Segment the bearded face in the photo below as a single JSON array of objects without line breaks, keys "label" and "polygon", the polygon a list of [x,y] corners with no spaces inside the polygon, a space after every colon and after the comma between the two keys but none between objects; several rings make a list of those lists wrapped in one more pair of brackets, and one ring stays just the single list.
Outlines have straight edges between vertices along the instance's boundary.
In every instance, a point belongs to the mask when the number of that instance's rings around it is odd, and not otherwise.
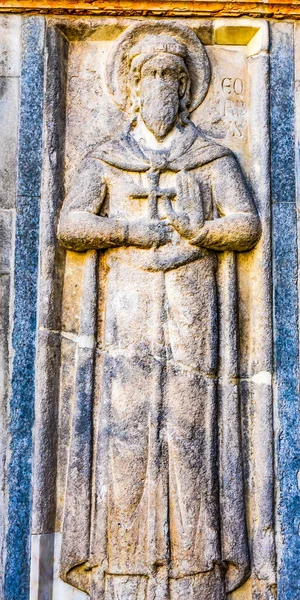
[{"label": "bearded face", "polygon": [[179,73],[179,69],[178,65],[172,58],[165,55],[156,57],[149,60],[143,65],[139,84],[140,102],[140,113],[143,120],[147,127],[153,134],[160,141],[169,133],[176,123],[179,107],[179,99],[184,94],[187,76],[184,72]]}]

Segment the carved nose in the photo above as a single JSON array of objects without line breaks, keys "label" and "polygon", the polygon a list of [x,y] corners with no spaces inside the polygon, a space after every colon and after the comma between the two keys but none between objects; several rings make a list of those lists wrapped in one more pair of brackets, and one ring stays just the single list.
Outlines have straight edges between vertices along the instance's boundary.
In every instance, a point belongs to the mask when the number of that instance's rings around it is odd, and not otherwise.
[{"label": "carved nose", "polygon": [[164,77],[164,69],[163,67],[159,68],[159,66],[153,73],[155,79],[160,80]]}]

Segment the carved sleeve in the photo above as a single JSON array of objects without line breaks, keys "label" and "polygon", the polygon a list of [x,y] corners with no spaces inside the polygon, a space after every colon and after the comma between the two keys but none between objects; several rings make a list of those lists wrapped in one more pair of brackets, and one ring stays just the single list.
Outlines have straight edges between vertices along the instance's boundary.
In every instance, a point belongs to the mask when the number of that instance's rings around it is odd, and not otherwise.
[{"label": "carved sleeve", "polygon": [[193,242],[217,250],[224,250],[241,251],[251,249],[259,238],[261,231],[260,221],[252,198],[240,168],[236,160],[233,156],[227,156],[216,160],[211,164],[210,171],[211,188],[213,201],[218,217],[213,220],[206,222],[199,236],[198,240]]},{"label": "carved sleeve", "polygon": [[104,217],[99,215],[100,210],[105,198],[107,188],[103,172],[101,161],[87,156],[81,163],[72,183],[70,190],[64,201],[58,225],[58,237],[62,245],[69,249],[81,251],[111,247],[121,245],[126,235],[126,225],[121,220]]}]

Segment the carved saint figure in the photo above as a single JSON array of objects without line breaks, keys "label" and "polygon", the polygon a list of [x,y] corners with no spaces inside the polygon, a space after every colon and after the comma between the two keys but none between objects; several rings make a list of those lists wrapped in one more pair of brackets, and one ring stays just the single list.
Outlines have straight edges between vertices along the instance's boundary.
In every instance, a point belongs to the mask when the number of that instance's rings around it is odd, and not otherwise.
[{"label": "carved saint figure", "polygon": [[[64,518],[60,576],[72,585],[87,592],[93,600],[224,600],[227,592],[238,588],[249,576],[249,556],[244,501],[238,387],[238,359],[234,252],[251,250],[260,236],[260,221],[245,179],[232,152],[205,137],[190,119],[190,114],[206,96],[211,72],[206,51],[194,32],[180,23],[142,22],[129,28],[117,41],[107,61],[107,87],[120,108],[130,112],[128,128],[95,147],[81,162],[61,211],[58,238],[67,249],[86,253],[82,314]],[[94,350],[92,340],[97,315],[97,344]]]}]

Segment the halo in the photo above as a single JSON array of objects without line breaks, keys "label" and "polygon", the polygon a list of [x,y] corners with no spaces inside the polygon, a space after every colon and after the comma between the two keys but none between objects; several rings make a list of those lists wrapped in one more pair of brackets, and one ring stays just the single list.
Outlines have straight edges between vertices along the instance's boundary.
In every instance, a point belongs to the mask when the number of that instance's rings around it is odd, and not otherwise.
[{"label": "halo", "polygon": [[210,81],[210,65],[207,53],[202,43],[195,33],[188,27],[179,23],[167,21],[143,21],[128,28],[117,40],[113,46],[108,56],[106,66],[106,80],[108,89],[117,105],[124,111],[128,109],[128,100],[129,92],[127,84],[130,62],[129,57],[131,48],[135,45],[146,35],[167,35],[172,37],[178,42],[186,47],[186,55],[185,60],[191,81],[191,103],[189,107],[189,112],[194,111],[201,103],[204,99],[207,93]]}]

